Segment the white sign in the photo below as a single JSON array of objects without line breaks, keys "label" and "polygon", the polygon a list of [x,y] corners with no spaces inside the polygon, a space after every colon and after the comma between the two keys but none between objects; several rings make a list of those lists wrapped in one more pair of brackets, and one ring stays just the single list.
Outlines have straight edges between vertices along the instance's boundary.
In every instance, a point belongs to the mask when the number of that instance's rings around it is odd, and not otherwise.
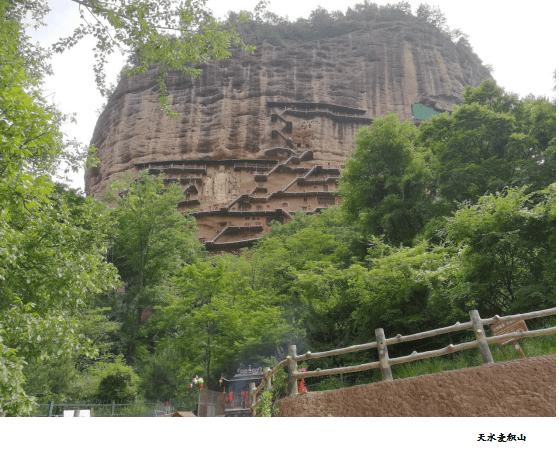
[{"label": "white sign", "polygon": [[77,418],[78,417],[91,417],[91,414],[89,409],[85,410],[64,410],[63,413],[63,417],[76,417],[76,412],[78,412]]}]

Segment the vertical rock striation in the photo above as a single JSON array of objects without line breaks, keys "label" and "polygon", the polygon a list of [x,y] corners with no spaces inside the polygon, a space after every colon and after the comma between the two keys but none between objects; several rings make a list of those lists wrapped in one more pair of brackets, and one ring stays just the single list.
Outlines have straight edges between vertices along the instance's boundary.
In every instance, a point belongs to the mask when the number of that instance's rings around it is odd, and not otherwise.
[{"label": "vertical rock striation", "polygon": [[308,42],[283,41],[281,46],[262,43],[253,55],[235,51],[230,59],[212,62],[203,66],[201,75],[194,80],[171,72],[167,79],[171,105],[181,116],[175,121],[159,111],[156,89],[156,68],[135,77],[121,80],[98,121],[92,140],[98,149],[99,166],[86,171],[86,192],[98,197],[124,172],[145,169],[164,176],[168,182],[180,182],[185,190],[185,201],[179,206],[184,210],[195,210],[201,242],[214,249],[246,246],[259,237],[272,220],[288,220],[296,210],[314,211],[329,206],[337,201],[333,194],[340,168],[354,150],[354,134],[358,129],[390,111],[398,113],[400,119],[412,119],[412,104],[420,103],[444,112],[459,102],[465,85],[478,85],[491,74],[470,53],[462,51],[434,27],[408,22],[380,22],[365,30]]}]

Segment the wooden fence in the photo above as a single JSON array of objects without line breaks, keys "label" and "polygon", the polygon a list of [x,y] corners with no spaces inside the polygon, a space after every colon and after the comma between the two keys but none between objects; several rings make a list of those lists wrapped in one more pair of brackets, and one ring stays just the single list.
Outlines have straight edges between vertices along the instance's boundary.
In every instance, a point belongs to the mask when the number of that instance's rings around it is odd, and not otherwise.
[{"label": "wooden fence", "polygon": [[[288,367],[288,392],[290,396],[297,394],[297,380],[304,378],[356,372],[380,368],[383,381],[393,381],[391,366],[422,359],[440,356],[477,347],[481,350],[483,363],[494,363],[489,345],[512,339],[517,339],[555,334],[556,327],[527,331],[514,332],[490,337],[486,337],[483,326],[514,320],[532,319],[556,314],[556,308],[502,317],[496,315],[491,318],[481,319],[477,310],[469,311],[471,321],[464,323],[457,322],[455,325],[406,336],[398,335],[392,338],[386,339],[382,327],[375,330],[376,341],[328,351],[314,353],[310,352],[298,355],[296,345],[291,345],[288,349],[288,356],[273,369],[265,368],[264,377],[257,388],[254,383],[250,384],[251,410],[251,416],[255,416],[255,411],[258,404],[257,396],[262,390],[271,388],[271,379],[281,368]],[[455,345],[451,344],[441,349],[418,353],[414,350],[410,355],[396,358],[389,358],[387,346],[394,344],[417,340],[467,329],[472,329],[475,334],[475,340]],[[318,368],[314,371],[297,372],[297,362],[365,350],[377,347],[379,355],[379,361],[353,366],[335,368],[322,370]]]}]

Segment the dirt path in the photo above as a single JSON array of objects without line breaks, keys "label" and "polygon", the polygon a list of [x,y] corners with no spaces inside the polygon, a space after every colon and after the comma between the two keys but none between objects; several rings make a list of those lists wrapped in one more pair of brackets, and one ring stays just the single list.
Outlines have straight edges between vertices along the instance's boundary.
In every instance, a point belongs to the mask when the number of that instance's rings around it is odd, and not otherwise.
[{"label": "dirt path", "polygon": [[280,412],[279,416],[331,416],[344,417],[371,416],[382,417],[441,417],[445,416],[468,417],[556,417],[556,355],[548,355],[481,366],[397,380],[390,382],[381,382],[329,391],[307,393],[296,397],[283,399],[279,404]]}]

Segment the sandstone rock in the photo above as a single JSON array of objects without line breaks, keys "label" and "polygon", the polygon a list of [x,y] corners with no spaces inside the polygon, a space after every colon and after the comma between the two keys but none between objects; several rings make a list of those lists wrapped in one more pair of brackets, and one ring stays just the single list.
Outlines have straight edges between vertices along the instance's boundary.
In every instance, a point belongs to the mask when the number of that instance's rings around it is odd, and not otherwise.
[{"label": "sandstone rock", "polygon": [[283,41],[282,46],[260,44],[253,56],[236,50],[230,59],[212,62],[203,66],[201,76],[192,80],[172,71],[167,78],[171,106],[181,115],[176,121],[159,111],[156,89],[157,70],[153,68],[141,75],[121,80],[98,121],[92,140],[98,149],[99,166],[88,170],[85,176],[86,193],[98,197],[123,173],[147,168],[173,182],[180,182],[185,190],[185,200],[179,208],[196,210],[200,239],[213,249],[246,246],[259,237],[273,219],[285,222],[297,209],[312,212],[338,202],[333,193],[341,167],[354,149],[354,134],[358,129],[390,111],[398,113],[401,120],[412,119],[412,104],[419,103],[441,110],[451,110],[452,104],[459,103],[465,85],[477,85],[490,76],[489,72],[469,54],[462,52],[433,27],[410,22],[388,22],[371,25],[370,29],[352,32],[338,37],[306,42]]}]

